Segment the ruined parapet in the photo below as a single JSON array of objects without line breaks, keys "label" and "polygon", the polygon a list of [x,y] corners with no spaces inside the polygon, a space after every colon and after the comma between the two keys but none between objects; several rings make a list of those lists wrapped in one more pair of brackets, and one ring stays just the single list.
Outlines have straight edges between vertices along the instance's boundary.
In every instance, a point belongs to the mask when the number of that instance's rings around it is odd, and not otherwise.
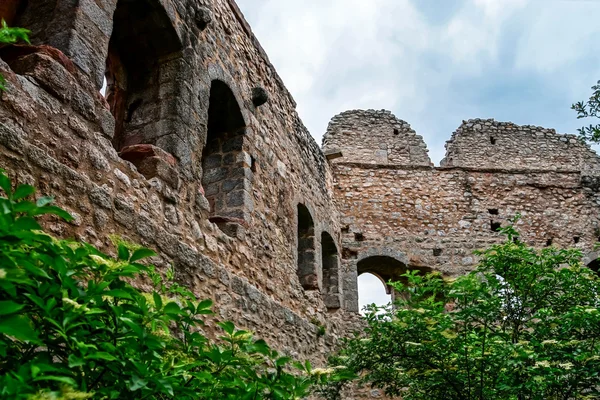
[{"label": "ruined parapet", "polygon": [[326,153],[341,152],[341,157],[336,158],[336,162],[343,162],[386,165],[432,166],[424,139],[415,133],[408,123],[397,118],[388,110],[350,110],[337,115],[331,119],[323,139],[323,149]]},{"label": "ruined parapet", "polygon": [[596,175],[600,173],[600,160],[595,152],[587,145],[578,140],[577,135],[567,134],[558,134],[555,130],[541,127],[528,125],[520,126],[510,122],[500,122],[493,119],[471,119],[462,123],[446,144],[447,153],[441,163],[441,167],[455,167],[506,170],[537,170],[581,172],[585,175]]}]

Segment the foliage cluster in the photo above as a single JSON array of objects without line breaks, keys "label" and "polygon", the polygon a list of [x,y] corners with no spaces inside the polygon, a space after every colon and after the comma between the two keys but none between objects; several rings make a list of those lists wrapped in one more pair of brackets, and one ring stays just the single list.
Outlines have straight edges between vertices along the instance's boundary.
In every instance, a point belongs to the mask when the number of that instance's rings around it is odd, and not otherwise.
[{"label": "foliage cluster", "polygon": [[384,389],[389,395],[402,395],[405,400],[426,399],[466,400],[471,399],[598,399],[600,395],[600,282],[596,273],[582,265],[580,251],[549,248],[538,250],[529,247],[518,240],[518,233],[511,227],[500,229],[507,237],[506,242],[481,252],[482,260],[476,271],[453,280],[445,280],[434,274],[422,276],[413,271],[404,275],[405,283],[393,283],[395,291],[406,294],[399,298],[394,308],[386,307],[383,311],[373,306],[367,316],[368,327],[364,333],[348,341],[342,353],[332,361],[336,364],[345,365],[373,386]]},{"label": "foliage cluster", "polygon": [[[231,322],[219,323],[223,333],[217,344],[202,334],[203,317],[210,313],[211,301],[197,301],[192,292],[174,282],[172,270],[164,280],[151,266],[140,264],[141,260],[154,254],[151,250],[119,242],[117,259],[104,254],[89,244],[57,239],[43,232],[35,217],[52,213],[67,220],[71,218],[65,211],[51,204],[52,199],[43,197],[31,202],[34,187],[22,185],[12,192],[10,179],[0,172],[0,186],[7,197],[0,197],[0,398],[7,399],[295,399],[305,396],[313,384],[324,381],[325,376],[313,373],[308,362],[302,365],[280,355],[261,340],[255,340],[250,332],[236,329]],[[144,293],[129,283],[135,278],[151,282],[154,289],[151,293]]]},{"label": "foliage cluster", "polygon": [[[29,43],[28,35],[29,31],[23,28],[8,27],[5,21],[2,19],[0,29],[0,46],[4,44],[13,44],[19,41],[24,41]],[[0,91],[5,90],[5,80],[0,73]]]},{"label": "foliage cluster", "polygon": [[[580,101],[572,105],[571,108],[577,112],[577,119],[588,118],[600,118],[600,81],[598,81],[596,85],[592,86],[593,93],[586,102]],[[593,143],[600,143],[600,123],[584,126],[578,130],[581,139]]]}]

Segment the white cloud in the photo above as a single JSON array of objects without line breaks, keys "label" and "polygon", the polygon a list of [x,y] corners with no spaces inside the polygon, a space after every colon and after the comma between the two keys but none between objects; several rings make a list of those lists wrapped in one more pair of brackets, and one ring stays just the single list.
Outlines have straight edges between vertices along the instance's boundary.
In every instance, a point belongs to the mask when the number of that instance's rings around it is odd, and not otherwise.
[{"label": "white cloud", "polygon": [[[442,3],[432,0],[304,0],[238,0],[254,31],[286,85],[298,103],[298,112],[319,144],[330,119],[339,112],[356,108],[386,108],[412,125],[427,141],[433,161],[438,162],[444,155],[444,143],[464,118],[494,117],[572,131],[579,124],[568,109],[570,103],[588,95],[589,88],[600,76],[600,63],[589,63],[585,70],[575,64],[587,54],[600,54],[600,44],[597,39],[600,28],[595,22],[600,11],[600,2],[541,0],[446,0]],[[525,114],[522,98],[531,98],[532,91],[539,92],[541,98],[564,96],[565,102],[553,101],[551,109],[548,102],[530,102],[525,106],[531,111]],[[524,114],[537,119],[525,121]],[[423,6],[433,1],[434,6]]]},{"label": "white cloud", "polygon": [[385,287],[381,279],[369,273],[363,273],[358,278],[359,310],[363,310],[364,306],[374,304],[381,306],[387,305],[391,300],[391,295],[386,294]]}]

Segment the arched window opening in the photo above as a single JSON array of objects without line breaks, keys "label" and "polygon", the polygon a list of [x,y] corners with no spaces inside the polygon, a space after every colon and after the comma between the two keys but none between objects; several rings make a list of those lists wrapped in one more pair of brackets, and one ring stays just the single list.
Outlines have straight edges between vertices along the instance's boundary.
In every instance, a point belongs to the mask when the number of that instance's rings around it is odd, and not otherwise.
[{"label": "arched window opening", "polygon": [[364,314],[365,310],[365,306],[373,304],[380,306],[384,306],[388,304],[392,301],[391,291],[390,288],[382,278],[372,273],[365,272],[358,276],[358,301],[360,313]]},{"label": "arched window opening", "polygon": [[176,79],[173,75],[174,62],[180,57],[181,44],[169,17],[160,2],[152,0],[119,0],[113,18],[113,29],[109,45],[105,76],[106,82],[105,97],[115,118],[115,129],[113,141],[116,150],[120,152],[126,147],[139,144],[154,144],[159,137],[171,132],[164,122],[176,115],[169,115],[168,105],[174,103]]},{"label": "arched window opening", "polygon": [[390,286],[386,282],[395,281],[405,282],[406,280],[401,276],[409,270],[417,269],[424,273],[432,272],[430,268],[409,266],[394,258],[387,256],[371,256],[359,261],[357,265],[357,275],[360,276],[361,274],[368,273],[372,274],[380,278],[386,285],[386,291],[391,297],[392,302],[399,296],[406,296],[406,293],[398,293]]},{"label": "arched window opening", "polygon": [[297,249],[298,257],[298,266],[297,271],[298,277],[302,286],[305,290],[318,290],[318,276],[315,263],[315,247],[314,224],[313,219],[307,207],[300,203],[297,207],[298,221],[297,231],[298,235],[298,245]]},{"label": "arched window opening", "polygon": [[243,152],[245,122],[239,105],[231,89],[222,81],[214,80],[211,85],[209,102],[206,144],[202,156],[202,164],[203,172],[202,185],[210,206],[210,220],[216,223],[227,233],[229,224],[247,220],[247,213],[252,203],[251,192],[252,160],[250,156]]},{"label": "arched window opening", "polygon": [[600,259],[594,259],[594,260],[589,263],[588,263],[587,267],[589,268],[598,274],[600,274]]},{"label": "arched window opening", "polygon": [[328,309],[339,309],[341,306],[341,302],[339,286],[339,257],[337,248],[333,239],[327,232],[322,232],[321,239],[321,247],[323,284],[322,287],[325,303]]}]

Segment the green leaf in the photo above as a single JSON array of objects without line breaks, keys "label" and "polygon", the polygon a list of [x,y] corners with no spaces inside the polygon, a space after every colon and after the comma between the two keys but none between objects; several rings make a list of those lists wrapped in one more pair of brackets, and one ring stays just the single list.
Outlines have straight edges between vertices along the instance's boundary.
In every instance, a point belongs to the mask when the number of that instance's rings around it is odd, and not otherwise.
[{"label": "green leaf", "polygon": [[228,335],[232,336],[235,329],[235,325],[230,321],[226,321],[224,322],[219,322],[218,324]]},{"label": "green leaf", "polygon": [[73,354],[70,354],[68,357],[68,364],[69,368],[73,368],[85,365],[86,361],[82,358],[80,358]]},{"label": "green leaf", "polygon": [[156,292],[153,293],[153,298],[155,306],[156,309],[158,310],[162,309],[162,299],[160,295]]},{"label": "green leaf", "polygon": [[129,259],[129,250],[125,244],[121,243],[119,243],[117,247],[118,252],[118,256],[119,260],[121,260],[125,261]]},{"label": "green leaf", "polygon": [[19,185],[13,194],[13,199],[15,200],[19,200],[27,197],[35,193],[35,191],[36,191],[34,187],[29,185]]},{"label": "green leaf", "polygon": [[128,291],[121,289],[113,289],[101,293],[103,294],[103,295],[117,298],[132,299],[131,295]]},{"label": "green leaf", "polygon": [[210,299],[207,299],[202,301],[197,305],[196,312],[196,313],[200,313],[203,310],[208,310],[212,307],[213,303],[214,302]]},{"label": "green leaf", "polygon": [[7,175],[3,172],[1,173],[0,174],[0,188],[4,189],[5,194],[9,199],[12,198],[11,183],[11,182]]},{"label": "green leaf", "polygon": [[26,316],[14,315],[0,319],[0,333],[16,338],[16,339],[33,343],[40,343],[38,335],[33,328],[30,321]]},{"label": "green leaf", "polygon": [[134,391],[136,391],[142,388],[147,386],[148,382],[145,380],[137,376],[138,375],[133,375],[129,386],[129,390]]},{"label": "green leaf", "polygon": [[7,315],[12,314],[24,308],[24,304],[19,304],[12,301],[0,301],[0,315]]},{"label": "green leaf", "polygon": [[170,302],[165,305],[164,310],[163,310],[165,314],[177,315],[182,313],[182,311],[180,307],[177,303],[173,302]]},{"label": "green leaf", "polygon": [[144,258],[152,257],[156,255],[156,254],[157,253],[152,250],[145,248],[140,248],[136,250],[135,250],[128,261],[133,262],[140,260]]}]

